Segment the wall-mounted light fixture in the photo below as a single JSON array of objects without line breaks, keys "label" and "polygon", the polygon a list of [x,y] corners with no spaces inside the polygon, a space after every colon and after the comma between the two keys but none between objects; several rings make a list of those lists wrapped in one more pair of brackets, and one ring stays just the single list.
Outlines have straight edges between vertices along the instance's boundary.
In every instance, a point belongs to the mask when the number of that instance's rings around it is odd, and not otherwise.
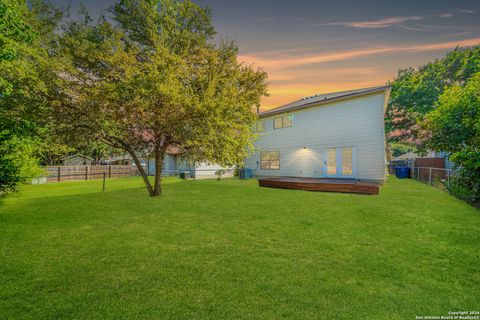
[{"label": "wall-mounted light fixture", "polygon": [[303,149],[306,149],[308,147],[304,146]]}]

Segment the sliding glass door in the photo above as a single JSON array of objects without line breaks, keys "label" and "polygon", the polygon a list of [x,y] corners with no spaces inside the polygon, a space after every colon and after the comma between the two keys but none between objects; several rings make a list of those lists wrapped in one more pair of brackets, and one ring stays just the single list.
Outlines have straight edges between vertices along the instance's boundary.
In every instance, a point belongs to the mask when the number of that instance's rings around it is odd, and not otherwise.
[{"label": "sliding glass door", "polygon": [[347,178],[355,178],[355,151],[354,147],[343,147],[341,148],[329,148],[325,149],[324,154],[324,175],[328,177]]}]

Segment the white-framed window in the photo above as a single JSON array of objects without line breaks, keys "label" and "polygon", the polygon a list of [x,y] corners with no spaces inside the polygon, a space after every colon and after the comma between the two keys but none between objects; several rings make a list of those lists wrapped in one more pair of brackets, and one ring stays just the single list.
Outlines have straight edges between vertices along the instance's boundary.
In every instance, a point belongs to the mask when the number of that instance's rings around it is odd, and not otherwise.
[{"label": "white-framed window", "polygon": [[260,169],[263,170],[279,170],[280,168],[280,152],[278,151],[262,151],[260,154]]},{"label": "white-framed window", "polygon": [[264,120],[260,120],[256,122],[255,128],[255,132],[263,132],[265,129],[265,122]]},{"label": "white-framed window", "polygon": [[274,118],[274,129],[287,128],[292,126],[292,116],[290,115],[287,115],[283,116]]}]

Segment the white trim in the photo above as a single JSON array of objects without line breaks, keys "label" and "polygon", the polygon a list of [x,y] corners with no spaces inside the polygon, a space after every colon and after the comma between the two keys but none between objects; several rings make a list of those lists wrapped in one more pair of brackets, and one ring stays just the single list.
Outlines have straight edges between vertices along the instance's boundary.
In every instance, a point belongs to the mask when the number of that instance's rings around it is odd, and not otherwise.
[{"label": "white trim", "polygon": [[[357,154],[356,156],[357,151],[356,146],[344,146],[340,147],[328,147],[323,149],[323,157],[322,172],[322,176],[328,178],[340,178],[353,179],[357,179]],[[341,167],[342,158],[341,154],[338,150],[346,149],[351,147],[352,151],[352,176],[347,176],[338,174],[338,168]],[[328,156],[327,154],[329,149],[336,149],[336,165],[337,173],[333,175],[327,173],[327,166]]]}]

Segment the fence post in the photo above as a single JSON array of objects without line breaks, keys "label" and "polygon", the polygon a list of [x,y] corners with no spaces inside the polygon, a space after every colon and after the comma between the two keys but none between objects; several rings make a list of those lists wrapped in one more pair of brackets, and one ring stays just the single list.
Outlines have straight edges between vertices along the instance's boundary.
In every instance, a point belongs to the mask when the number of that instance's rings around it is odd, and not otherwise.
[{"label": "fence post", "polygon": [[57,179],[59,183],[61,180],[61,168],[62,167],[58,166],[58,169],[57,174],[58,176]]},{"label": "fence post", "polygon": [[85,169],[85,180],[88,180],[88,166],[86,166]]},{"label": "fence post", "polygon": [[429,185],[431,185],[432,171],[432,167],[430,167],[429,170]]},{"label": "fence post", "polygon": [[113,177],[112,176],[112,168],[110,164],[108,169],[109,171],[109,178]]},{"label": "fence post", "polygon": [[106,172],[104,172],[103,175],[103,183],[102,192],[105,192],[106,184]]},{"label": "fence post", "polygon": [[450,177],[451,171],[449,170],[447,170],[448,178],[447,183],[449,191],[450,191]]}]

